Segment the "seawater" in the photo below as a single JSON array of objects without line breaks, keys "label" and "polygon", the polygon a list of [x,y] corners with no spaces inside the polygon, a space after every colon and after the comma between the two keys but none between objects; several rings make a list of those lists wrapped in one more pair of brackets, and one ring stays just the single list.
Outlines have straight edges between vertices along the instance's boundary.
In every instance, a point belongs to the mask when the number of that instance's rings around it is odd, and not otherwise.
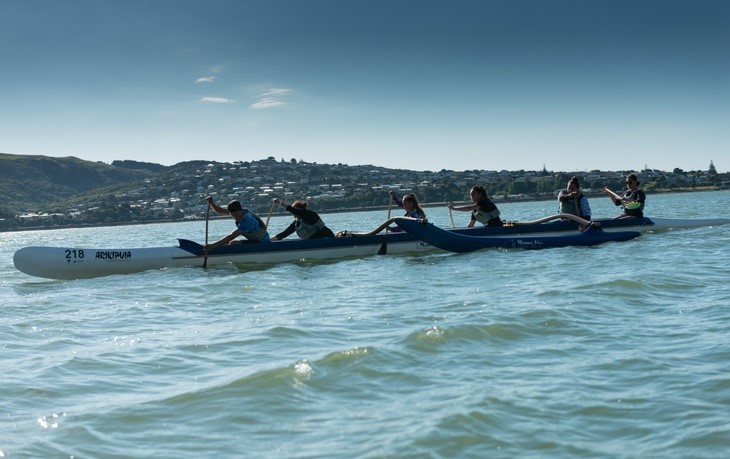
[{"label": "seawater", "polygon": [[[730,446],[730,226],[667,231],[594,247],[535,251],[488,250],[467,254],[432,253],[269,265],[180,268],[76,281],[52,281],[29,277],[13,269],[12,253],[27,244],[117,248],[174,245],[177,237],[203,241],[203,221],[136,226],[0,233],[0,458],[174,458],[189,457],[324,458],[647,458],[726,458]],[[647,214],[656,217],[730,217],[729,192],[648,195]],[[333,230],[368,230],[387,217],[382,211],[323,215]],[[554,202],[500,204],[505,219],[530,220],[556,212]],[[595,217],[618,213],[605,197],[591,199]],[[210,222],[211,240],[231,231],[229,219]],[[445,207],[426,210],[434,224],[451,226]],[[270,223],[273,231],[286,227],[290,218],[275,216]],[[454,213],[457,224],[466,224],[467,213]]]}]

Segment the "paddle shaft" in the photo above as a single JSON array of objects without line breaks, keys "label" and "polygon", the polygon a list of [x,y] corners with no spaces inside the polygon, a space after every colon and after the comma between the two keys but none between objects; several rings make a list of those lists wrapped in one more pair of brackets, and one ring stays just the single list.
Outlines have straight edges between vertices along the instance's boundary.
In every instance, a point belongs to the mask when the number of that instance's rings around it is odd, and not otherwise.
[{"label": "paddle shaft", "polygon": [[620,196],[611,190],[607,188],[604,188],[604,190],[610,194],[615,200],[622,201],[622,203],[624,198],[621,196]]},{"label": "paddle shaft", "polygon": [[208,202],[205,219],[205,247],[204,254],[205,252],[204,259],[203,268],[207,268],[207,260],[208,256],[207,249],[209,233],[209,216],[210,212],[211,204],[212,203]]},{"label": "paddle shaft", "polygon": [[268,231],[269,222],[276,204],[272,202],[272,204],[268,215],[265,224],[266,228]]},{"label": "paddle shaft", "polygon": [[[389,193],[388,200],[388,212],[386,221],[383,225],[385,226],[385,234],[387,235],[389,230],[389,226],[391,222],[391,213],[393,197]],[[383,255],[387,254],[387,242],[383,242],[379,248],[378,255]]]},{"label": "paddle shaft", "polygon": [[451,207],[449,207],[449,213],[452,226],[452,228],[456,228],[455,227],[453,216],[453,212]]},{"label": "paddle shaft", "polygon": [[[385,220],[390,220],[391,216],[392,202],[392,195],[391,197],[389,193],[388,200],[388,208],[387,219]],[[386,235],[388,232],[388,228],[386,225]]]}]

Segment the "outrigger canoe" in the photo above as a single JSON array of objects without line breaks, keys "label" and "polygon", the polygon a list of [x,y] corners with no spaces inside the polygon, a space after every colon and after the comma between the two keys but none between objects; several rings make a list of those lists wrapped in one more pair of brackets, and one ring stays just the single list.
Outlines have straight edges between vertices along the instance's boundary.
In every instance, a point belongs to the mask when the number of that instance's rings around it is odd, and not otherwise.
[{"label": "outrigger canoe", "polygon": [[631,240],[641,235],[639,231],[603,231],[599,225],[589,225],[583,230],[573,230],[573,234],[532,235],[528,234],[511,236],[480,236],[463,234],[445,230],[423,220],[407,219],[396,219],[395,223],[416,238],[442,250],[461,253],[474,251],[489,248],[510,248],[533,249],[555,248],[571,246],[591,246],[607,242],[619,242]]},{"label": "outrigger canoe", "polygon": [[[406,232],[391,233],[368,236],[354,236],[331,239],[307,240],[292,239],[267,243],[250,243],[221,247],[205,256],[203,246],[192,241],[180,239],[177,246],[141,248],[111,248],[48,247],[36,246],[22,248],[14,254],[14,266],[22,272],[32,276],[54,279],[77,279],[140,272],[148,270],[187,266],[198,267],[232,263],[274,263],[304,260],[332,259],[369,256],[379,254],[396,254],[428,251],[436,247]],[[562,221],[563,216],[558,215],[531,222],[514,222],[502,227],[455,228],[446,231],[474,236],[512,237],[517,235],[566,234],[575,234],[579,225],[573,221]],[[730,219],[677,219],[655,218],[625,218],[599,221],[604,232],[631,230],[640,232],[728,224]]]}]

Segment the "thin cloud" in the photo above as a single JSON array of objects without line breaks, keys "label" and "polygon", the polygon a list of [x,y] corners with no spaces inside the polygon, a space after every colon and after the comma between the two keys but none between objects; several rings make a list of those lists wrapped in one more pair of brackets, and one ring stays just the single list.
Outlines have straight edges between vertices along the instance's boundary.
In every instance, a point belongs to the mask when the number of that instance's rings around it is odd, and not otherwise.
[{"label": "thin cloud", "polygon": [[272,88],[265,91],[256,97],[258,99],[256,103],[251,104],[249,108],[253,110],[262,110],[283,107],[289,104],[281,98],[284,97],[290,93],[292,89],[284,88]]},{"label": "thin cloud", "polygon": [[260,95],[259,97],[275,97],[284,95],[290,92],[291,90],[292,89],[284,88],[273,88],[269,90]]},{"label": "thin cloud", "polygon": [[197,79],[195,82],[198,83],[214,83],[217,79],[217,77],[213,76],[205,76],[207,77],[202,77]]},{"label": "thin cloud", "polygon": [[261,110],[285,106],[288,104],[285,102],[273,99],[263,99],[251,105],[250,108],[254,110]]},{"label": "thin cloud", "polygon": [[235,102],[235,100],[233,99],[224,98],[220,97],[204,97],[200,100],[207,103],[226,104]]}]

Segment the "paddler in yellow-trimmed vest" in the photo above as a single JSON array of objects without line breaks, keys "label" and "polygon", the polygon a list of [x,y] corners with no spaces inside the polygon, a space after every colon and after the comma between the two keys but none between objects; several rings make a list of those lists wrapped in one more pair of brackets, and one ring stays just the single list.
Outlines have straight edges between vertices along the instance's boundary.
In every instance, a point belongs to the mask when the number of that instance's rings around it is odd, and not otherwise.
[{"label": "paddler in yellow-trimmed vest", "polygon": [[607,194],[612,201],[617,206],[622,206],[624,210],[623,214],[616,218],[636,217],[642,219],[646,198],[644,191],[639,187],[640,183],[636,175],[632,173],[626,177],[626,182],[627,190],[620,196],[606,187],[604,187],[602,191]]}]

